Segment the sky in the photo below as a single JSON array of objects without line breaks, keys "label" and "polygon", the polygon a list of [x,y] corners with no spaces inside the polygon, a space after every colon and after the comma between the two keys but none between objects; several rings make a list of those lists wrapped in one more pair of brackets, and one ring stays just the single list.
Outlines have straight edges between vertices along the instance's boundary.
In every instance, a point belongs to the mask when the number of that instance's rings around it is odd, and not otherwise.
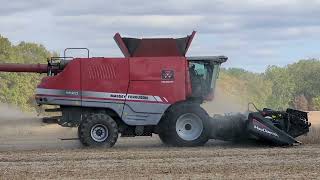
[{"label": "sky", "polygon": [[257,72],[262,72],[270,65],[284,66],[287,64],[296,62],[300,59],[313,58],[320,58],[319,44],[320,40],[320,0],[205,0],[112,0],[66,0],[62,1],[46,0],[0,0],[0,35],[7,37],[15,44],[24,41],[42,44],[51,51],[62,53],[65,47],[85,47],[90,49],[90,55],[97,57],[122,57],[121,52],[113,39],[113,35],[118,31],[122,36],[139,37],[184,37],[196,29],[197,33],[187,55],[188,56],[224,55],[230,57],[224,67],[235,67]]}]

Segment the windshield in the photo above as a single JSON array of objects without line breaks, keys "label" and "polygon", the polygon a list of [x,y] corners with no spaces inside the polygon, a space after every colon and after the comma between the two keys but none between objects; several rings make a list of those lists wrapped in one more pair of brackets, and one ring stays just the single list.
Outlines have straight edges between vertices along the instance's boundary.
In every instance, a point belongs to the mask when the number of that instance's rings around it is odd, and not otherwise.
[{"label": "windshield", "polygon": [[204,98],[209,94],[215,89],[216,81],[218,77],[218,75],[220,64],[213,64],[212,62],[208,61],[190,61],[189,65],[189,69],[192,89],[193,93],[192,93],[194,97],[200,97]]},{"label": "windshield", "polygon": [[217,81],[219,75],[220,67],[221,64],[215,64],[212,72],[211,88],[214,90],[216,85],[216,81]]}]

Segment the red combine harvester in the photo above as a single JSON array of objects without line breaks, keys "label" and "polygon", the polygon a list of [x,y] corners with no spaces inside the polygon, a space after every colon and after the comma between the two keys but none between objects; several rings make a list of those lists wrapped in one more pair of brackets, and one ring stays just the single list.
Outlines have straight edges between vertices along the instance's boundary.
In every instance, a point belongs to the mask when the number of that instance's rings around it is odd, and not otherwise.
[{"label": "red combine harvester", "polygon": [[[266,108],[262,110],[256,109],[257,112],[249,112],[241,114],[209,117],[206,111],[199,106],[204,102],[212,100],[220,66],[228,57],[219,56],[185,57],[195,33],[194,31],[190,36],[176,39],[170,38],[147,39],[123,38],[117,33],[114,38],[125,57],[119,58],[89,57],[89,50],[85,48],[66,48],[63,57],[52,57],[47,64],[0,64],[0,71],[11,72],[21,72],[48,73],[37,86],[35,98],[39,105],[54,105],[59,108],[46,109],[47,112],[61,112],[61,116],[43,118],[43,122],[54,122],[65,127],[78,127],[78,136],[82,144],[86,146],[105,146],[112,147],[116,142],[119,134],[126,137],[131,136],[150,136],[155,132],[165,144],[177,146],[197,146],[205,144],[210,139],[217,139],[239,141],[251,139],[278,145],[291,145],[299,142],[293,139],[309,132],[310,125],[306,112],[289,109],[285,111],[276,111]],[[66,52],[73,49],[86,50],[88,54],[88,58],[80,58],[66,57]]]},{"label": "red combine harvester", "polygon": [[82,144],[86,146],[112,146],[116,143],[119,133],[123,136],[150,136],[154,133],[158,134],[164,143],[177,146],[193,146],[202,145],[208,141],[206,122],[208,115],[200,106],[202,102],[212,99],[220,65],[228,59],[223,56],[185,57],[195,33],[186,37],[177,39],[169,38],[145,39],[127,38],[122,38],[119,33],[115,34],[114,39],[125,57],[119,58],[89,57],[89,49],[87,58],[74,58],[66,57],[66,51],[79,48],[69,48],[65,50],[64,57],[54,57],[46,64],[23,65],[19,64],[0,64],[0,71],[13,72],[24,72],[45,73],[49,76],[43,78],[36,90],[36,102],[40,105],[58,105],[59,108],[45,110],[49,112],[61,112],[62,116],[46,118],[44,120],[54,120],[63,127],[78,127],[78,135]]}]

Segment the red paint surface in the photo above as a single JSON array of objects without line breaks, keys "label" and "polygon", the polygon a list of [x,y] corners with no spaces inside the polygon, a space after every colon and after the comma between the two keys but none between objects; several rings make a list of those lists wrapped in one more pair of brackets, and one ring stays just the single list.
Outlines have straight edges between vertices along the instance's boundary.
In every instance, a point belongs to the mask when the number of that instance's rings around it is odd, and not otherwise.
[{"label": "red paint surface", "polygon": [[[79,58],[75,59],[68,64],[62,72],[55,76],[51,77],[45,77],[37,88],[56,89],[67,90],[88,91],[130,94],[135,94],[159,96],[163,101],[163,103],[170,103],[171,104],[180,101],[185,100],[190,87],[189,82],[191,81],[186,78],[187,61],[185,57],[145,57],[141,58],[136,57],[132,58]],[[162,70],[174,70],[174,81],[164,81],[161,77]],[[169,101],[167,102],[162,98],[164,97]]]},{"label": "red paint surface", "polygon": [[94,91],[99,92],[120,93],[126,93],[128,88],[129,80],[129,63],[127,58],[92,58],[88,59],[81,59],[81,86],[82,91]]},{"label": "red paint surface", "polygon": [[118,33],[117,32],[114,36],[114,39],[121,51],[123,53],[125,57],[129,57],[131,56],[128,50],[128,49],[125,44],[123,40],[122,39],[121,35]]},{"label": "red paint surface", "polygon": [[171,39],[167,38],[165,39],[142,39],[138,47],[135,51],[132,56],[135,57],[152,57],[171,56],[180,56],[182,55],[179,49],[178,48],[177,43],[175,39]]},{"label": "red paint surface", "polygon": [[[130,64],[130,83],[128,93],[133,94],[137,94],[152,95],[157,96],[164,97],[171,103],[184,100],[186,99],[185,82],[185,72],[186,58],[182,57],[145,57],[141,58],[130,58],[129,62]],[[174,81],[166,81],[161,78],[162,70],[172,70],[174,73]]]},{"label": "red paint surface", "polygon": [[134,48],[129,52],[130,47],[126,47],[129,46],[131,45],[126,44],[124,40],[119,33],[114,34],[114,39],[125,57],[161,57],[174,56],[172,57],[179,56],[185,56],[187,52],[196,33],[196,31],[193,31],[191,35],[184,37],[186,41],[185,42],[181,41],[183,38],[176,39],[174,38],[144,38],[140,39],[136,38],[131,38],[136,40],[136,44]]},{"label": "red paint surface", "polygon": [[74,90],[79,91],[81,90],[80,79],[80,69],[81,59],[77,58],[68,63],[68,64],[64,69],[64,70],[55,76],[46,77],[42,79],[41,83],[38,86],[38,88],[54,89],[69,90]]},{"label": "red paint surface", "polygon": [[[38,88],[55,89],[68,90],[101,92],[128,94],[134,94],[158,96],[162,99],[163,103],[168,103],[172,104],[184,100],[192,94],[189,72],[189,66],[185,56],[195,34],[195,30],[191,35],[187,36],[185,43],[185,49],[181,51],[178,46],[178,39],[168,38],[140,39],[139,43],[131,55],[119,33],[115,34],[114,38],[122,52],[126,58],[77,58],[73,60],[56,76],[43,78]],[[162,71],[174,72],[174,80],[162,79]],[[82,97],[85,98],[92,98],[90,97]]]}]

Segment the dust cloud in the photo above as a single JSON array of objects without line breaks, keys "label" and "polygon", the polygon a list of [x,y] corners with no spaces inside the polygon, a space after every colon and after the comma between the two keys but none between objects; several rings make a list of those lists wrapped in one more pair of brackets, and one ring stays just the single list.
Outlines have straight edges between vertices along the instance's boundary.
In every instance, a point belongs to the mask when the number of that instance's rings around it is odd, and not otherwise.
[{"label": "dust cloud", "polygon": [[245,123],[247,119],[247,105],[244,103],[240,103],[240,100],[235,97],[232,97],[225,94],[223,90],[217,89],[215,93],[215,97],[213,101],[205,103],[203,107],[209,114],[212,117],[207,125],[209,127],[210,131],[209,135],[211,139],[228,140],[226,141],[233,140],[237,140],[241,139],[245,134],[246,136],[245,129]]},{"label": "dust cloud", "polygon": [[[17,108],[13,106],[5,104],[0,104],[0,150],[32,149],[62,148],[67,147],[71,147],[75,145],[75,143],[71,143],[63,142],[59,139],[64,138],[72,138],[76,137],[77,133],[76,129],[72,128],[63,128],[56,124],[47,124],[43,123],[40,117],[33,113],[26,113],[22,112]],[[76,148],[78,145],[76,142]]]},{"label": "dust cloud", "polygon": [[203,106],[203,107],[210,115],[217,114],[221,114],[233,112],[245,112],[247,109],[247,103],[241,103],[239,98],[235,97],[232,97],[226,94],[225,94],[223,90],[218,88],[215,93],[215,95],[213,101],[204,103]]},{"label": "dust cloud", "polygon": [[35,128],[40,127],[44,125],[41,121],[40,118],[36,117],[36,115],[32,113],[25,113],[21,111],[16,107],[9,105],[1,103],[0,106],[0,129],[1,127],[0,135],[2,135],[2,137],[7,134],[8,135],[20,135],[18,134],[24,135],[30,133]]},{"label": "dust cloud", "polygon": [[[222,89],[217,89],[215,95],[215,99],[211,102],[206,103],[202,106],[207,110],[211,118],[212,117],[207,125],[210,130],[209,135],[211,139],[215,139],[231,141],[236,141],[241,142],[246,139],[247,134],[245,131],[246,124],[245,123],[248,117],[248,105],[243,103],[238,103],[241,101],[235,97],[231,97],[225,94]],[[308,112],[309,120],[312,125],[308,134],[296,138],[304,144],[320,144],[320,111]]]}]

